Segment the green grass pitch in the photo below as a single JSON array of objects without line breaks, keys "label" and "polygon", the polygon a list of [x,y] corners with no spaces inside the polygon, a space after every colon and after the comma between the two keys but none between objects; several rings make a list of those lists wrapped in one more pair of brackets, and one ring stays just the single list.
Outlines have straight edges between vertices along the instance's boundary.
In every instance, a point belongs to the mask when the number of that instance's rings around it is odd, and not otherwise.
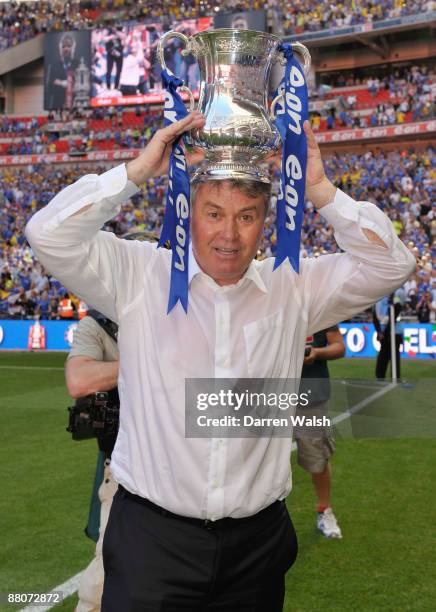
[{"label": "green grass pitch", "polygon": [[[431,431],[434,416],[426,414],[427,419],[421,422],[420,437],[373,438],[351,439],[346,433],[337,440],[337,450],[333,460],[333,506],[344,535],[341,541],[327,541],[315,532],[315,502],[310,478],[297,465],[293,454],[293,489],[287,501],[299,538],[299,555],[286,580],[285,612],[346,611],[423,611],[435,609],[436,593],[435,519],[436,431]],[[84,534],[97,451],[95,441],[73,442],[65,430],[67,415],[66,408],[71,402],[66,391],[63,372],[65,354],[0,353],[0,462],[3,487],[0,499],[0,591],[49,591],[83,569],[92,558],[94,545]],[[420,405],[423,397],[436,410],[435,392],[436,362],[406,361],[403,365],[403,377],[424,380],[430,384],[391,391],[391,409],[402,415]],[[353,359],[333,362],[330,369],[333,378],[372,379],[374,372],[374,361]],[[74,594],[55,610],[73,611],[77,599]],[[371,422],[379,399],[365,409],[365,419]],[[1,604],[0,610],[15,609]]]}]

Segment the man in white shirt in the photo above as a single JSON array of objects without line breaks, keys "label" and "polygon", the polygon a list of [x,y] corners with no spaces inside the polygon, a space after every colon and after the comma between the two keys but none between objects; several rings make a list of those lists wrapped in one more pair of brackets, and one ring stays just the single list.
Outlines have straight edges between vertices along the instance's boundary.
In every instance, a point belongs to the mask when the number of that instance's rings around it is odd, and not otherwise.
[{"label": "man in white shirt", "polygon": [[167,173],[172,141],[183,132],[204,126],[205,118],[195,111],[182,120],[158,131],[138,158],[100,175],[87,175],[61,192],[29,221],[25,234],[44,267],[78,296],[119,324],[120,369],[118,383],[121,404],[119,433],[112,457],[112,472],[121,486],[114,499],[103,548],[105,579],[102,607],[103,612],[126,610],[276,612],[283,609],[284,575],[295,559],[297,548],[294,530],[283,501],[291,489],[290,438],[205,439],[185,438],[184,392],[186,378],[300,378],[306,337],[358,313],[403,284],[415,267],[415,259],[397,237],[389,219],[372,203],[355,201],[336,188],[325,176],[321,155],[308,122],[304,123],[308,142],[306,196],[334,228],[342,253],[302,260],[299,275],[286,262],[273,272],[273,259],[253,261],[262,232],[268,194],[260,184],[209,181],[196,186],[191,220],[192,240],[189,256],[189,306],[187,315],[179,304],[167,315],[172,253],[147,243],[121,240],[99,228],[118,213],[120,206],[146,179]]}]

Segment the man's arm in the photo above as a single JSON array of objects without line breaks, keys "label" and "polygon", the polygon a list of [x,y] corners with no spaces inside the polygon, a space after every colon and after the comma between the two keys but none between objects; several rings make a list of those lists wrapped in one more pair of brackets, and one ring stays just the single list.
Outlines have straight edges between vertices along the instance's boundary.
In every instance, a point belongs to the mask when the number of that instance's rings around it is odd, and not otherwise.
[{"label": "man's arm", "polygon": [[[62,190],[50,203],[35,214],[28,223],[25,230],[26,236],[37,258],[49,272],[63,283],[72,292],[113,320],[118,321],[118,305],[116,300],[117,286],[120,281],[127,297],[128,286],[123,277],[123,271],[130,267],[138,245],[119,240],[112,233],[99,231],[103,224],[117,214],[122,203],[137,191],[137,187],[128,181],[125,166],[121,165],[101,175],[86,175],[73,184]],[[78,214],[85,207],[84,213]]]},{"label": "man's arm", "polygon": [[342,335],[338,329],[331,329],[326,332],[327,342],[328,343],[326,347],[311,347],[311,352],[304,360],[304,365],[308,365],[317,360],[333,360],[341,358],[345,355],[346,349]]},{"label": "man's arm", "polygon": [[325,175],[320,151],[309,125],[306,121],[304,127],[308,142],[308,157],[306,191],[307,197],[334,228],[336,241],[344,253],[327,255],[317,258],[303,259],[301,263],[302,273],[306,286],[305,295],[306,302],[305,308],[308,312],[308,333],[310,334],[347,319],[353,315],[364,310],[386,295],[390,294],[403,284],[414,270],[416,265],[415,258],[397,236],[391,222],[377,206],[368,202],[356,202],[340,190],[335,188]]},{"label": "man's arm", "polygon": [[196,111],[182,120],[157,131],[140,156],[126,165],[118,166],[99,176],[94,174],[87,175],[64,189],[46,206],[35,214],[26,226],[26,236],[35,254],[46,269],[76,295],[117,323],[119,312],[136,297],[144,283],[144,266],[150,262],[156,250],[149,243],[119,240],[112,233],[99,231],[104,223],[119,213],[121,203],[138,191],[138,186],[151,177],[168,172],[168,161],[172,143],[177,136],[188,130],[198,128],[204,124],[204,117]]},{"label": "man's arm", "polygon": [[[337,189],[326,176],[325,173],[320,150],[309,122],[307,120],[304,125],[304,129],[307,139],[307,165],[306,196],[318,210],[334,201],[337,193]],[[388,247],[375,231],[363,227],[362,231],[369,241],[380,246]]]},{"label": "man's arm", "polygon": [[[118,358],[107,362],[107,349],[105,352],[105,343],[114,343],[100,326],[92,317],[87,316],[80,321],[74,333],[72,347],[67,359],[65,367],[66,384],[70,395],[74,398],[82,397],[98,391],[107,391],[117,386],[119,363]],[[113,357],[117,357],[117,351],[115,347]]]},{"label": "man's arm", "polygon": [[67,361],[65,372],[67,388],[71,396],[76,399],[99,391],[106,391],[112,389],[117,386],[119,361],[109,362],[98,361],[86,356],[73,356]]},{"label": "man's arm", "polygon": [[326,347],[315,348],[317,359],[328,360],[333,360],[338,359],[344,357],[346,348],[341,332],[337,329],[331,329],[326,332],[327,342],[328,343]]}]

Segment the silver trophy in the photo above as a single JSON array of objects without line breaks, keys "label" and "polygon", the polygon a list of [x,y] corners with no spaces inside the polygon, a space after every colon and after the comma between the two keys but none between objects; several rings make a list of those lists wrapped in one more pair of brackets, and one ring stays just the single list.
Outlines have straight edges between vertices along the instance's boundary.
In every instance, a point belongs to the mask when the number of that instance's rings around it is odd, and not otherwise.
[{"label": "silver trophy", "polygon": [[[271,67],[277,60],[283,65],[287,62],[278,50],[281,40],[277,36],[257,31],[228,29],[218,29],[198,33],[189,38],[183,34],[175,31],[169,31],[161,37],[158,47],[158,58],[163,69],[167,69],[164,57],[164,45],[171,38],[180,38],[184,43],[183,55],[192,54],[198,63],[200,71],[200,84],[198,108],[205,116],[206,122],[203,128],[192,131],[187,138],[187,143],[205,150],[205,160],[192,180],[247,178],[269,183],[269,178],[258,165],[268,155],[278,150],[280,143],[280,135],[273,122],[275,107],[282,95],[275,97],[268,111],[268,92]],[[308,76],[311,60],[308,49],[300,43],[292,43],[293,50],[301,56],[304,73]],[[183,86],[190,99],[190,110],[194,110],[194,97],[189,88]]]}]

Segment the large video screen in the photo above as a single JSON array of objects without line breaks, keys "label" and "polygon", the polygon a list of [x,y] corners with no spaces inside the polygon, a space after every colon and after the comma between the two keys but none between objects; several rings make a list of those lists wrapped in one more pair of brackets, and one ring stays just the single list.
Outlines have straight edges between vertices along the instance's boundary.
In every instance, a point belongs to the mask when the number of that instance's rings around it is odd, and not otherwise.
[{"label": "large video screen", "polygon": [[65,32],[47,33],[44,39],[44,106],[45,110],[60,109],[67,109],[90,106],[91,79],[91,58],[90,31],[66,31]]},{"label": "large video screen", "polygon": [[220,12],[214,16],[214,29],[223,28],[227,28],[243,30],[248,30],[246,29],[261,31],[266,31],[266,14],[265,10],[251,10],[247,11],[224,13]]},{"label": "large video screen", "polygon": [[[189,37],[212,26],[212,18],[202,18],[197,20],[191,19],[169,24],[158,23],[128,24],[92,30],[92,84],[91,105],[95,107],[125,104],[158,103],[163,102],[164,98],[161,81],[161,69],[157,54],[157,46],[160,38],[167,30],[175,30]],[[183,56],[181,52],[185,46],[179,38],[172,38],[165,45],[165,60],[168,68],[195,92],[198,88],[199,75],[197,63],[191,55]]]}]

